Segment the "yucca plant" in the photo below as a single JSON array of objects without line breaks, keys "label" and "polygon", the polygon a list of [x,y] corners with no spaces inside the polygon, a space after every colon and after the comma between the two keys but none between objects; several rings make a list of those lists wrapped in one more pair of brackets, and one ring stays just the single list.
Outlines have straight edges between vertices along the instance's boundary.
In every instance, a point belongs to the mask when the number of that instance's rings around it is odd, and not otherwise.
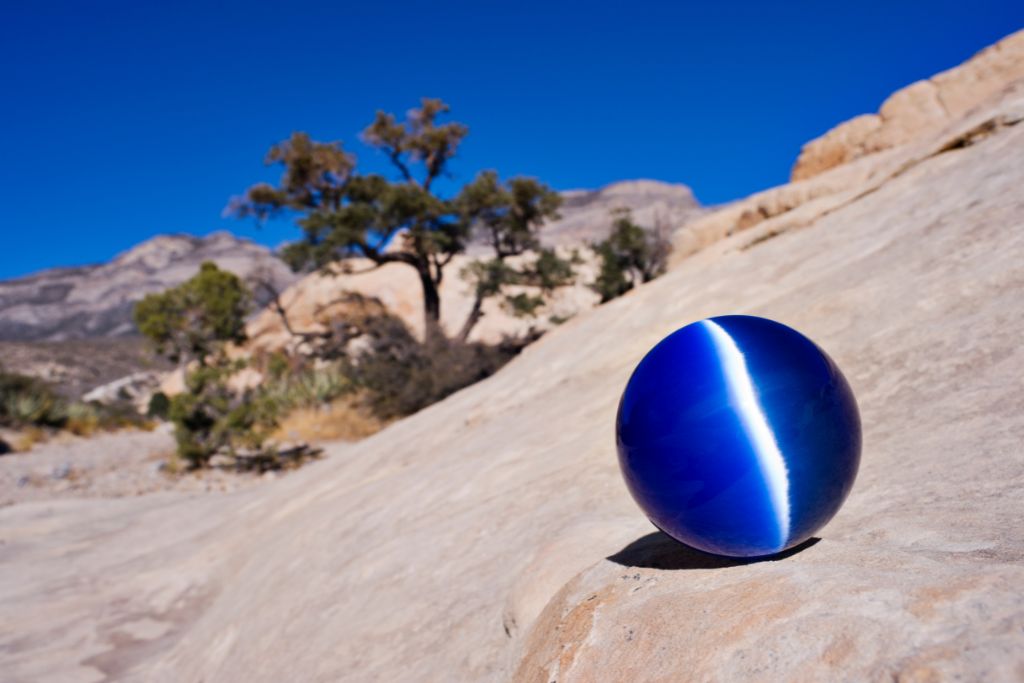
[{"label": "yucca plant", "polygon": [[348,392],[351,387],[351,382],[337,367],[328,366],[321,369],[315,369],[306,371],[295,380],[294,390],[298,406],[325,405]]},{"label": "yucca plant", "polygon": [[17,374],[0,371],[0,423],[15,427],[32,425],[45,426],[61,426],[67,418],[67,402],[61,397],[47,384],[37,379]]}]

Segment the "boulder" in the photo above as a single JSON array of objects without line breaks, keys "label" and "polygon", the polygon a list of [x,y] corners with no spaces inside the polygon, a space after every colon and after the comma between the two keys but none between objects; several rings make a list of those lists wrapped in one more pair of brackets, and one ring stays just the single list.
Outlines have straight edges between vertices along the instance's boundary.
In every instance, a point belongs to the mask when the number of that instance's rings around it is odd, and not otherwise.
[{"label": "boulder", "polygon": [[130,403],[142,413],[147,409],[150,399],[160,386],[163,379],[163,373],[142,371],[134,373],[95,388],[83,395],[82,400],[88,402],[94,402],[106,405],[118,403]]},{"label": "boulder", "polygon": [[[691,222],[675,232],[672,262],[679,263],[708,248],[707,258],[717,258],[723,249],[746,249],[758,242],[790,230],[807,226],[814,221],[875,191],[910,168],[931,157],[972,144],[1024,120],[1024,79],[1020,79],[1000,90],[981,106],[950,122],[932,134],[919,136],[915,141],[857,158],[806,179],[759,192]],[[744,235],[736,240],[723,240],[733,235]]]},{"label": "boulder", "polygon": [[879,113],[860,116],[843,123],[804,146],[792,170],[791,179],[798,182],[869,154],[911,143],[931,135],[984,103],[1007,86],[1024,77],[1024,31],[1018,31],[982,51],[966,62],[926,80],[914,83],[894,93],[881,105]]},{"label": "boulder", "polygon": [[[352,272],[348,274],[327,275],[316,273],[307,276],[281,294],[280,301],[292,331],[287,329],[278,310],[268,306],[248,324],[247,332],[250,340],[246,347],[249,351],[269,351],[295,347],[302,343],[301,334],[320,334],[327,329],[330,321],[367,312],[367,307],[376,307],[400,318],[417,338],[423,339],[424,325],[421,289],[416,271],[405,265],[391,262],[375,269],[368,261],[353,261],[348,264]],[[595,277],[596,265],[588,250],[581,250],[584,262],[576,267],[578,278],[577,284],[556,290],[548,303],[534,319],[517,317],[503,307],[499,298],[485,300],[483,316],[472,332],[469,340],[495,344],[507,336],[524,336],[530,329],[549,330],[560,322],[597,305],[600,297],[587,286]],[[460,276],[460,272],[472,259],[471,254],[454,257],[447,269],[440,291],[442,306],[442,324],[448,334],[453,336],[458,333],[473,305],[473,289]],[[568,258],[570,250],[562,248],[563,255]]]}]

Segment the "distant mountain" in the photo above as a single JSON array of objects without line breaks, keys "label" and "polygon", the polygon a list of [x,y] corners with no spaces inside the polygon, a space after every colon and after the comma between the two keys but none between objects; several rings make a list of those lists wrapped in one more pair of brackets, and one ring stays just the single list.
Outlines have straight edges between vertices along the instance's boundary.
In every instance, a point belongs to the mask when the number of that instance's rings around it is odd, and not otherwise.
[{"label": "distant mountain", "polygon": [[[0,282],[0,340],[35,341],[127,336],[136,332],[130,316],[134,303],[149,293],[160,291],[185,281],[197,272],[201,263],[208,260],[240,276],[252,285],[259,279],[265,279],[281,290],[295,280],[295,276],[269,249],[225,232],[217,232],[205,237],[185,235],[165,235],[150,239],[121,254],[107,264],[47,270],[26,277]],[[266,303],[266,295],[254,287],[257,303]]]},{"label": "distant mountain", "polygon": [[631,180],[614,183],[597,190],[573,190],[562,192],[563,202],[560,212],[561,219],[549,223],[542,228],[542,241],[551,246],[576,245],[603,239],[610,231],[612,209],[630,208],[634,222],[644,227],[654,228],[660,225],[671,232],[707,212],[697,201],[689,187],[681,184],[672,184],[650,180]]},{"label": "distant mountain", "polygon": [[68,398],[77,399],[90,390],[138,372],[162,373],[174,369],[173,364],[154,353],[147,341],[139,335],[115,338],[74,339],[59,341],[20,341],[0,340],[0,369],[43,379]]}]

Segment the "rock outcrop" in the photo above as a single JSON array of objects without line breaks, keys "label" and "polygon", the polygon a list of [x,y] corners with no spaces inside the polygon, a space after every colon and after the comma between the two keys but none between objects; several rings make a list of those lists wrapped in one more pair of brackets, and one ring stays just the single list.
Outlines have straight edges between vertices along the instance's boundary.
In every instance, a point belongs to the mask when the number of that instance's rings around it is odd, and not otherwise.
[{"label": "rock outcrop", "polygon": [[629,209],[635,222],[643,227],[664,229],[672,231],[707,212],[694,197],[688,186],[649,180],[633,180],[614,183],[597,190],[575,190],[562,192],[563,203],[560,213],[561,218],[544,226],[542,233],[542,242],[549,246],[576,247],[603,239],[608,235],[611,224],[610,213],[616,209]]},{"label": "rock outcrop", "polygon": [[[936,155],[972,145],[1024,120],[1024,77],[1000,88],[995,94],[963,116],[929,135],[924,134],[905,144],[862,157],[804,180],[766,190],[731,204],[718,211],[696,219],[675,232],[673,259],[677,264],[697,252],[711,247],[712,253],[720,253],[721,249],[745,249],[759,242],[787,231],[809,225],[822,216],[851,204],[876,191],[911,168]],[[735,234],[736,240],[722,241]]]},{"label": "rock outcrop", "polygon": [[1024,31],[1020,31],[985,49],[963,64],[927,79],[912,84],[892,94],[881,106],[877,114],[865,114],[843,123],[804,146],[792,171],[792,181],[803,180],[870,154],[918,141],[936,133],[995,95],[1007,85],[1024,77]]},{"label": "rock outcrop", "polygon": [[[197,272],[201,263],[209,260],[247,280],[252,287],[257,281],[267,281],[281,290],[296,279],[288,268],[266,248],[222,231],[202,238],[185,235],[165,235],[156,237],[140,244],[102,265],[47,270],[26,277],[0,282],[0,339],[30,341],[125,336],[135,332],[131,316],[133,304],[148,293],[160,291],[185,281]],[[267,301],[261,288],[253,287],[258,303]]]},{"label": "rock outcrop", "polygon": [[[526,681],[661,680],[1020,680],[1024,667],[1024,499],[1024,411],[1021,294],[1024,289],[1024,125],[1013,125],[1014,102],[1009,94],[948,128],[961,137],[933,140],[886,172],[859,169],[868,185],[850,184],[728,235],[680,262],[665,276],[555,329],[493,376],[355,445],[329,447],[329,457],[279,481],[230,495],[198,497],[170,493],[122,500],[68,500],[18,504],[0,510],[0,664],[7,680],[279,681],[514,680]],[[659,338],[691,320],[726,312],[764,315],[796,327],[823,346],[842,368],[858,397],[864,428],[864,461],[852,495],[818,541],[771,561],[740,564],[696,554],[658,535],[629,498],[618,471],[612,436],[616,404],[631,369]]]},{"label": "rock outcrop", "polygon": [[[539,315],[531,318],[517,317],[504,309],[497,298],[484,302],[483,316],[471,335],[470,340],[497,343],[505,336],[520,336],[531,330],[546,331],[563,321],[594,307],[601,298],[588,287],[595,280],[597,265],[586,245],[605,238],[611,229],[613,209],[629,209],[635,222],[643,227],[671,232],[706,213],[687,186],[647,180],[616,182],[598,190],[576,190],[564,192],[560,218],[543,226],[540,239],[544,245],[560,249],[567,258],[571,250],[578,249],[583,262],[576,267],[577,284],[556,291]],[[343,315],[350,303],[345,294],[354,293],[379,300],[392,313],[402,319],[417,337],[423,337],[422,295],[416,273],[406,265],[388,264],[373,270],[370,262],[351,263],[354,274],[329,276],[312,273],[281,294],[280,303],[288,318],[291,332],[286,328],[276,307],[262,311],[248,326],[251,350],[269,350],[285,348],[297,340],[292,332],[315,333],[324,329],[326,321]],[[442,325],[450,336],[460,330],[473,305],[473,290],[459,274],[472,258],[488,258],[490,251],[476,243],[449,264],[440,292],[442,301]]]},{"label": "rock outcrop", "polygon": [[153,395],[159,388],[164,374],[152,371],[135,372],[94,388],[82,396],[83,401],[109,405],[120,403],[128,403],[134,407],[140,412],[145,412]]},{"label": "rock outcrop", "polygon": [[[276,307],[268,307],[250,321],[246,330],[250,340],[246,349],[266,351],[287,348],[300,338],[293,333],[316,333],[325,330],[332,319],[343,318],[351,307],[362,305],[347,296],[352,293],[380,301],[390,313],[402,319],[414,335],[422,340],[425,326],[422,308],[422,293],[416,272],[407,266],[393,263],[371,270],[371,262],[351,264],[358,274],[346,275],[323,275],[315,273],[307,276],[281,294],[280,303],[288,318],[289,332]],[[470,335],[470,340],[496,344],[505,336],[521,336],[531,329],[546,331],[562,321],[596,306],[600,297],[587,286],[595,276],[596,266],[591,257],[575,267],[579,279],[576,284],[556,290],[537,316],[527,318],[517,317],[503,307],[500,299],[494,298],[484,301],[483,316]],[[459,255],[450,264],[440,290],[442,306],[442,326],[450,336],[457,334],[473,306],[473,288],[458,275],[472,257]]]}]

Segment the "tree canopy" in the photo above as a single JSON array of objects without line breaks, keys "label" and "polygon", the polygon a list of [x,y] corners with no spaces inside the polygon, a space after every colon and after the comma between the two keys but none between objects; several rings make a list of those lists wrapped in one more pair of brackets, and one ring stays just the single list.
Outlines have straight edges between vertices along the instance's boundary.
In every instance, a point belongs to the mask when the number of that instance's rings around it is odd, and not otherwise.
[{"label": "tree canopy", "polygon": [[204,262],[196,275],[186,282],[160,293],[149,294],[135,305],[133,316],[139,331],[153,342],[158,352],[165,354],[173,361],[187,362],[195,360],[202,364],[227,341],[239,343],[245,340],[244,322],[249,307],[250,295],[244,283],[234,274],[220,269],[213,262]]},{"label": "tree canopy", "polygon": [[448,174],[448,168],[469,130],[464,124],[440,120],[450,112],[447,103],[426,97],[401,120],[381,110],[362,134],[363,141],[386,156],[397,177],[358,173],[356,159],[338,142],[317,142],[301,131],[271,148],[265,159],[267,164],[284,166],[278,185],[256,184],[228,207],[238,216],[267,217],[289,212],[295,215],[305,238],[286,247],[282,255],[294,269],[319,268],[332,272],[350,270],[353,257],[368,259],[374,267],[390,263],[402,263],[416,270],[423,293],[423,311],[428,335],[443,335],[440,328],[441,305],[439,289],[452,258],[464,252],[476,229],[494,255],[462,271],[474,283],[477,302],[458,335],[465,339],[481,315],[482,299],[500,294],[509,283],[530,284],[538,275],[522,264],[512,265],[506,259],[540,248],[536,233],[546,220],[556,217],[561,197],[537,179],[518,177],[503,182],[494,171],[484,171],[449,198],[437,192],[435,182]]}]

